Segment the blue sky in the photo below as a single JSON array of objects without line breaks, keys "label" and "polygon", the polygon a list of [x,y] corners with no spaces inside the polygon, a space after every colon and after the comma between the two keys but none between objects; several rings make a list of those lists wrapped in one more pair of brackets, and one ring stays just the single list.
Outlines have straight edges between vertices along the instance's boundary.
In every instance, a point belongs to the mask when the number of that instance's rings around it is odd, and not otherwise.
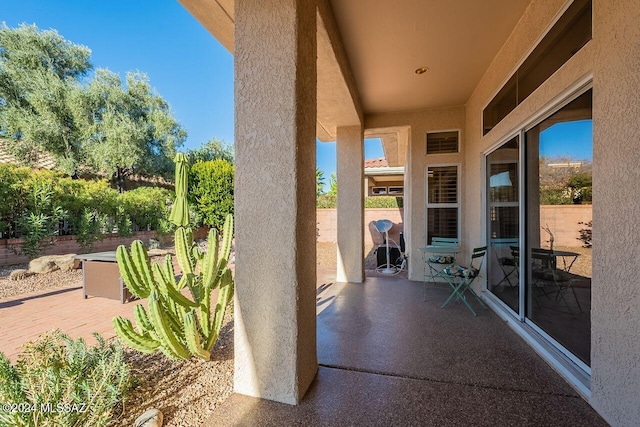
[{"label": "blue sky", "polygon": [[581,120],[577,121],[558,123],[544,130],[540,135],[540,156],[553,157],[569,157],[576,160],[583,160],[587,159],[592,160],[593,156],[592,120]]},{"label": "blue sky", "polygon": [[[212,36],[175,0],[0,0],[0,22],[4,22],[10,27],[16,27],[22,23],[35,24],[41,29],[55,29],[68,40],[92,48],[92,62],[95,68],[107,68],[124,76],[127,71],[141,71],[149,76],[151,85],[169,102],[176,118],[187,129],[188,135],[184,148],[195,148],[213,137],[234,143],[233,77],[233,56]],[[335,142],[317,146],[317,162],[327,178],[335,169]],[[383,157],[380,140],[365,143],[366,159]]]}]

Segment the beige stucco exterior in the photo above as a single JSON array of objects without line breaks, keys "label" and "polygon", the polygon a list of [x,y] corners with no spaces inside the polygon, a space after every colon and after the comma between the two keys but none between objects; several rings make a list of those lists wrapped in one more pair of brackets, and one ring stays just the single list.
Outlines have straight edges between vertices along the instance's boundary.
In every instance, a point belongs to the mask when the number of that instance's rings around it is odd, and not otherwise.
[{"label": "beige stucco exterior", "polygon": [[[264,7],[260,2],[216,3],[208,16],[199,9],[208,6],[208,0],[181,0],[203,22],[224,10],[232,10],[236,36],[232,44],[225,35],[220,40],[236,54],[237,248],[236,348],[236,392],[292,403],[298,402],[315,373],[315,305],[310,283],[315,283],[314,221],[313,202],[314,134],[326,140],[338,136],[338,168],[343,194],[339,197],[338,241],[341,246],[342,276],[348,280],[358,276],[362,267],[352,257],[362,257],[362,159],[361,148],[352,144],[362,136],[382,136],[390,167],[404,165],[404,227],[411,280],[423,280],[420,248],[426,242],[426,166],[452,164],[460,167],[460,234],[463,253],[486,244],[485,185],[484,156],[577,92],[593,86],[593,258],[590,391],[584,393],[591,405],[613,426],[636,426],[640,411],[640,292],[636,282],[639,223],[635,220],[638,210],[640,112],[640,0],[593,0],[593,38],[486,135],[482,135],[482,111],[572,1],[568,0],[532,0],[462,106],[458,101],[423,110],[382,112],[374,90],[366,96],[377,109],[368,112],[358,89],[358,73],[353,74],[338,26],[346,17],[332,15],[344,9],[321,0],[316,8],[313,2],[282,0]],[[426,132],[459,130],[460,153],[426,156]],[[257,217],[266,210],[273,212],[272,218]],[[477,291],[482,291],[483,281],[477,280]],[[265,302],[264,286],[270,289]]]},{"label": "beige stucco exterior", "polygon": [[364,199],[361,184],[364,178],[364,152],[363,131],[361,126],[352,126],[350,127],[338,127],[337,132],[337,177],[338,181],[337,210],[337,264],[336,281],[341,282],[361,283],[364,279]]},{"label": "beige stucco exterior", "polygon": [[292,404],[299,402],[317,372],[315,300],[316,264],[308,261],[315,259],[315,139],[316,105],[316,7],[312,4],[290,0],[279,0],[275,8],[260,2],[244,2],[236,5],[235,64],[236,165],[235,188],[236,232],[236,277],[234,346],[235,350],[234,388],[236,392]]}]

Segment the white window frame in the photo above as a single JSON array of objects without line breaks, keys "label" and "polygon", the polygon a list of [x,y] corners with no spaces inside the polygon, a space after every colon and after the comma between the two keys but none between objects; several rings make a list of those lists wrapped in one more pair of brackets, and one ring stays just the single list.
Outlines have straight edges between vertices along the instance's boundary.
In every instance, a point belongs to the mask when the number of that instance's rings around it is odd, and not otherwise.
[{"label": "white window frame", "polygon": [[[462,206],[461,199],[461,163],[442,163],[440,164],[428,164],[425,169],[425,203],[426,207],[425,214],[425,234],[424,232],[425,241],[428,245],[428,213],[430,208],[457,208],[457,224],[456,237],[460,243],[461,217]],[[454,165],[456,168],[456,199],[457,199],[456,203],[429,203],[429,183],[428,181],[430,168],[445,167],[449,167]]]}]

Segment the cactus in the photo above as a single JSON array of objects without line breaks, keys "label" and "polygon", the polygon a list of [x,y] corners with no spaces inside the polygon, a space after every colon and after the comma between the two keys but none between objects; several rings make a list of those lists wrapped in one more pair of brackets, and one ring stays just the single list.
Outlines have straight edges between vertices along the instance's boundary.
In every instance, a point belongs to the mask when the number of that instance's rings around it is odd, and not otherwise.
[{"label": "cactus", "polygon": [[[116,334],[129,346],[146,354],[160,351],[172,359],[188,359],[193,356],[207,361],[219,335],[227,306],[233,297],[234,283],[228,264],[230,254],[233,224],[232,216],[228,215],[224,225],[222,242],[219,242],[217,230],[213,229],[208,234],[208,250],[203,254],[194,242],[192,232],[180,226],[175,233],[175,245],[176,257],[183,273],[178,282],[174,273],[171,255],[166,256],[164,262],[152,265],[147,251],[141,241],[134,241],[129,251],[123,244],[117,248],[116,255],[121,276],[130,292],[139,298],[148,298],[148,313],[142,305],[136,305],[134,313],[135,326],[130,320],[117,317],[112,320]],[[211,292],[219,287],[218,298],[212,313]],[[189,290],[190,299],[182,291],[186,286]]]}]

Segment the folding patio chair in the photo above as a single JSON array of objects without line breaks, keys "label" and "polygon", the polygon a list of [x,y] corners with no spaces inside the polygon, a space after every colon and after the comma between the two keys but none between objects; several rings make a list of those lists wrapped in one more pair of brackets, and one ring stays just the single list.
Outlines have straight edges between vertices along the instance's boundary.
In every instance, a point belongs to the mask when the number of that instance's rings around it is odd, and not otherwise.
[{"label": "folding patio chair", "polygon": [[455,263],[455,257],[459,246],[459,242],[457,238],[432,237],[431,245],[421,249],[423,252],[423,279],[424,285],[423,296],[426,301],[427,281],[435,282],[444,267],[451,266]]},{"label": "folding patio chair", "polygon": [[448,282],[452,289],[451,294],[440,308],[444,308],[454,297],[464,303],[474,316],[478,316],[467,300],[465,293],[469,293],[474,296],[483,308],[487,310],[487,307],[470,286],[479,275],[487,248],[487,246],[472,249],[471,261],[468,267],[458,265],[446,267],[438,274]]},{"label": "folding patio chair", "polygon": [[491,240],[491,245],[499,266],[503,275],[502,279],[492,287],[496,288],[502,284],[508,284],[510,288],[518,288],[517,269],[516,260],[511,249],[508,255],[504,255],[504,248],[508,249],[515,245],[519,245],[519,239],[507,238],[497,238]]}]

